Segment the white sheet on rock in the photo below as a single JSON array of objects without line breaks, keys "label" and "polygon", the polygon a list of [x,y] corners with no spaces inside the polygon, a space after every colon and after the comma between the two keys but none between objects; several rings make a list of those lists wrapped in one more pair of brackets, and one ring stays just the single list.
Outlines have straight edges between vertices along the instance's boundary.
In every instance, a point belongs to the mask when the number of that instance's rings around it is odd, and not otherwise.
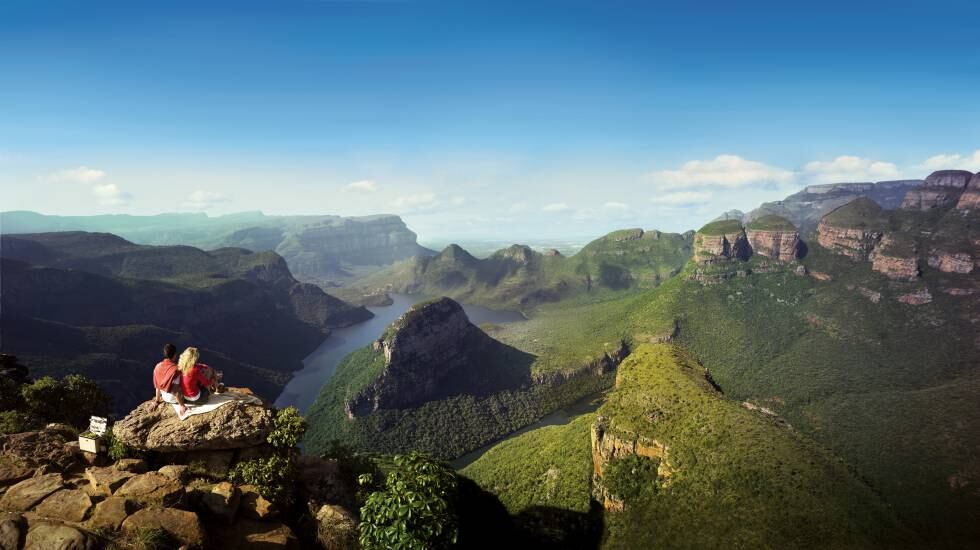
[{"label": "white sheet on rock", "polygon": [[233,401],[243,401],[247,403],[261,404],[261,400],[255,396],[237,392],[233,390],[229,390],[219,394],[211,394],[207,403],[200,405],[196,405],[191,402],[184,402],[187,406],[187,412],[181,416],[179,410],[180,406],[176,402],[172,403],[175,412],[180,420],[184,420],[189,417],[196,414],[203,414],[214,410],[223,405]]}]

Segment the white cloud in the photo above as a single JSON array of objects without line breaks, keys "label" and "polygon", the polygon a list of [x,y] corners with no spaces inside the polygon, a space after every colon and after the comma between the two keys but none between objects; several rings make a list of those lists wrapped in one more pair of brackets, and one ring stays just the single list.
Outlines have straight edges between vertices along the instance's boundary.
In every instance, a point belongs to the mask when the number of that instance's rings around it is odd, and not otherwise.
[{"label": "white cloud", "polygon": [[676,191],[658,195],[651,198],[651,202],[664,205],[679,206],[686,206],[705,202],[711,199],[712,193],[705,191]]},{"label": "white cloud", "polygon": [[546,212],[559,212],[568,210],[570,208],[568,204],[563,202],[558,203],[545,204],[541,209]]},{"label": "white cloud", "polygon": [[734,188],[752,185],[792,183],[794,176],[793,172],[759,162],[745,159],[736,155],[724,154],[709,160],[694,160],[686,162],[680,169],[656,171],[648,175],[658,190],[671,190],[710,187],[723,187]]},{"label": "white cloud", "polygon": [[525,211],[528,209],[528,204],[524,202],[519,202],[511,205],[509,209],[510,213],[517,213]]},{"label": "white cloud", "polygon": [[184,204],[185,207],[192,210],[207,210],[219,204],[224,203],[230,200],[220,193],[202,190],[196,190],[190,194]]},{"label": "white cloud", "polygon": [[359,180],[347,184],[344,188],[345,191],[353,191],[371,193],[377,191],[377,185],[375,181],[371,180]]},{"label": "white cloud", "polygon": [[845,155],[837,157],[830,161],[812,161],[803,166],[802,177],[807,183],[832,183],[874,181],[902,178],[902,172],[895,164],[871,159]]},{"label": "white cloud", "polygon": [[84,166],[58,171],[47,175],[45,179],[52,182],[94,183],[103,179],[106,175],[105,171]]},{"label": "white cloud", "polygon": [[966,170],[974,172],[980,172],[980,148],[971,155],[963,156],[959,154],[940,154],[929,158],[923,164],[923,168],[931,171],[946,169],[953,169]]},{"label": "white cloud", "polygon": [[610,201],[604,204],[604,208],[610,210],[615,210],[622,211],[629,210],[629,205],[621,202]]},{"label": "white cloud", "polygon": [[440,204],[433,193],[420,193],[418,194],[401,196],[394,199],[390,204],[397,212],[414,212],[432,209]]},{"label": "white cloud", "polygon": [[97,184],[92,188],[92,192],[96,197],[99,203],[106,206],[117,206],[127,204],[132,198],[131,194],[122,191],[116,184]]}]

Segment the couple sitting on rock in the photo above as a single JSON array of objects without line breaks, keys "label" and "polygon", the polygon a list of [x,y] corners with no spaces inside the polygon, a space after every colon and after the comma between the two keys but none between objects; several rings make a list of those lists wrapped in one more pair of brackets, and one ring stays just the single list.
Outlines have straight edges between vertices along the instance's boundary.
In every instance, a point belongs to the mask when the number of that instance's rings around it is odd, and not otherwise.
[{"label": "couple sitting on rock", "polygon": [[176,346],[167,343],[163,349],[164,359],[155,366],[153,374],[153,381],[156,391],[154,407],[162,401],[179,405],[179,414],[184,415],[187,411],[186,403],[201,405],[207,403],[211,392],[219,393],[223,388],[220,382],[221,375],[206,365],[198,362],[200,355],[196,347],[188,347],[177,359]]}]

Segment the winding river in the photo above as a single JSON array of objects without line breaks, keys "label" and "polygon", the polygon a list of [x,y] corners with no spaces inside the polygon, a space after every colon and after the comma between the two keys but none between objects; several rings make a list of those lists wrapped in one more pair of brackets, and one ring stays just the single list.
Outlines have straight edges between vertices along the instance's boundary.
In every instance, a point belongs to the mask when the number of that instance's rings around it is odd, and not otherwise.
[{"label": "winding river", "polygon": [[[429,297],[416,295],[390,294],[394,304],[388,306],[367,308],[375,315],[371,320],[349,327],[336,330],[310,355],[304,361],[304,368],[296,372],[274,403],[278,408],[294,406],[304,413],[313,404],[321,388],[334,373],[339,362],[351,352],[371,343],[379,337],[387,326],[414,304],[424,300]],[[526,320],[519,312],[495,310],[480,306],[461,304],[471,322],[475,324],[493,323],[500,324]]]}]

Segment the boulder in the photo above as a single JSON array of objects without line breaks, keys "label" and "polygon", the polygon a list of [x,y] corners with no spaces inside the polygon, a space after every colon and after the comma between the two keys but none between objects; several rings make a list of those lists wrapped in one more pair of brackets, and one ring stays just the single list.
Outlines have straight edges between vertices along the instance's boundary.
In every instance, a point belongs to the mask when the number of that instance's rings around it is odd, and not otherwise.
[{"label": "boulder", "polygon": [[354,550],[358,548],[358,527],[353,515],[349,511],[338,505],[327,504],[320,507],[315,516],[317,527],[317,540],[325,548],[336,550]]},{"label": "boulder", "polygon": [[135,474],[142,474],[147,472],[147,465],[145,461],[141,459],[129,458],[125,458],[117,461],[113,466],[114,468],[118,470]]},{"label": "boulder", "polygon": [[278,515],[278,511],[274,503],[273,503],[261,495],[256,487],[252,485],[244,485],[239,488],[241,493],[239,511],[242,516],[251,519],[262,520],[274,518]]},{"label": "boulder", "polygon": [[61,475],[55,473],[32,478],[19,482],[8,489],[0,499],[0,511],[23,512],[31,509],[48,496],[64,487],[64,483]]},{"label": "boulder", "polygon": [[243,401],[233,401],[205,414],[192,415],[181,422],[171,406],[156,406],[152,400],[143,403],[113,426],[113,434],[130,448],[163,452],[182,452],[194,450],[219,450],[244,448],[262,444],[272,429],[274,414],[273,410],[265,404],[247,403]]},{"label": "boulder", "polygon": [[158,470],[158,473],[167,477],[182,483],[186,480],[188,471],[188,465],[172,464],[174,465],[165,465]]},{"label": "boulder", "polygon": [[114,531],[119,530],[124,520],[134,511],[135,507],[132,502],[123,497],[112,496],[105,499],[97,504],[88,525],[94,528],[104,529]]},{"label": "boulder", "polygon": [[44,522],[38,522],[32,525],[26,536],[24,550],[95,550],[100,547],[96,540],[82,531],[68,525]]},{"label": "boulder", "polygon": [[[158,528],[166,531],[172,535],[182,544],[192,548],[204,546],[205,534],[197,514],[190,512],[173,508],[150,507],[138,511],[125,519],[122,523],[121,528],[123,532],[137,532],[141,530]],[[219,543],[216,547],[222,547]]]},{"label": "boulder", "polygon": [[90,467],[85,470],[85,476],[89,480],[92,493],[110,496],[131,478],[134,476],[131,473],[117,470],[111,467]]},{"label": "boulder", "polygon": [[133,476],[114,493],[116,496],[127,497],[140,502],[168,505],[172,505],[179,502],[184,493],[183,484],[157,472],[150,472]]},{"label": "boulder", "polygon": [[[299,541],[289,527],[279,522],[263,522],[240,518],[235,523],[229,526],[216,525],[211,527],[209,534],[209,539],[215,547],[230,550],[240,549],[244,550],[257,548],[270,550],[287,549],[300,549]],[[333,550],[334,546],[325,547]]]},{"label": "boulder", "polygon": [[72,522],[82,522],[93,505],[92,500],[86,492],[78,489],[65,489],[56,492],[43,500],[36,510],[37,515]]},{"label": "boulder", "polygon": [[28,477],[29,473],[43,466],[48,466],[63,472],[78,462],[77,446],[72,446],[70,441],[57,429],[50,431],[46,430],[0,435],[0,463],[5,464],[0,470],[0,485],[12,483]]},{"label": "boulder", "polygon": [[18,517],[0,518],[0,550],[18,550],[20,547],[22,528],[24,523],[23,518]]},{"label": "boulder", "polygon": [[210,492],[205,494],[202,498],[202,503],[209,515],[213,516],[227,523],[233,523],[240,504],[241,498],[241,493],[239,489],[229,482],[225,481],[215,485]]}]

